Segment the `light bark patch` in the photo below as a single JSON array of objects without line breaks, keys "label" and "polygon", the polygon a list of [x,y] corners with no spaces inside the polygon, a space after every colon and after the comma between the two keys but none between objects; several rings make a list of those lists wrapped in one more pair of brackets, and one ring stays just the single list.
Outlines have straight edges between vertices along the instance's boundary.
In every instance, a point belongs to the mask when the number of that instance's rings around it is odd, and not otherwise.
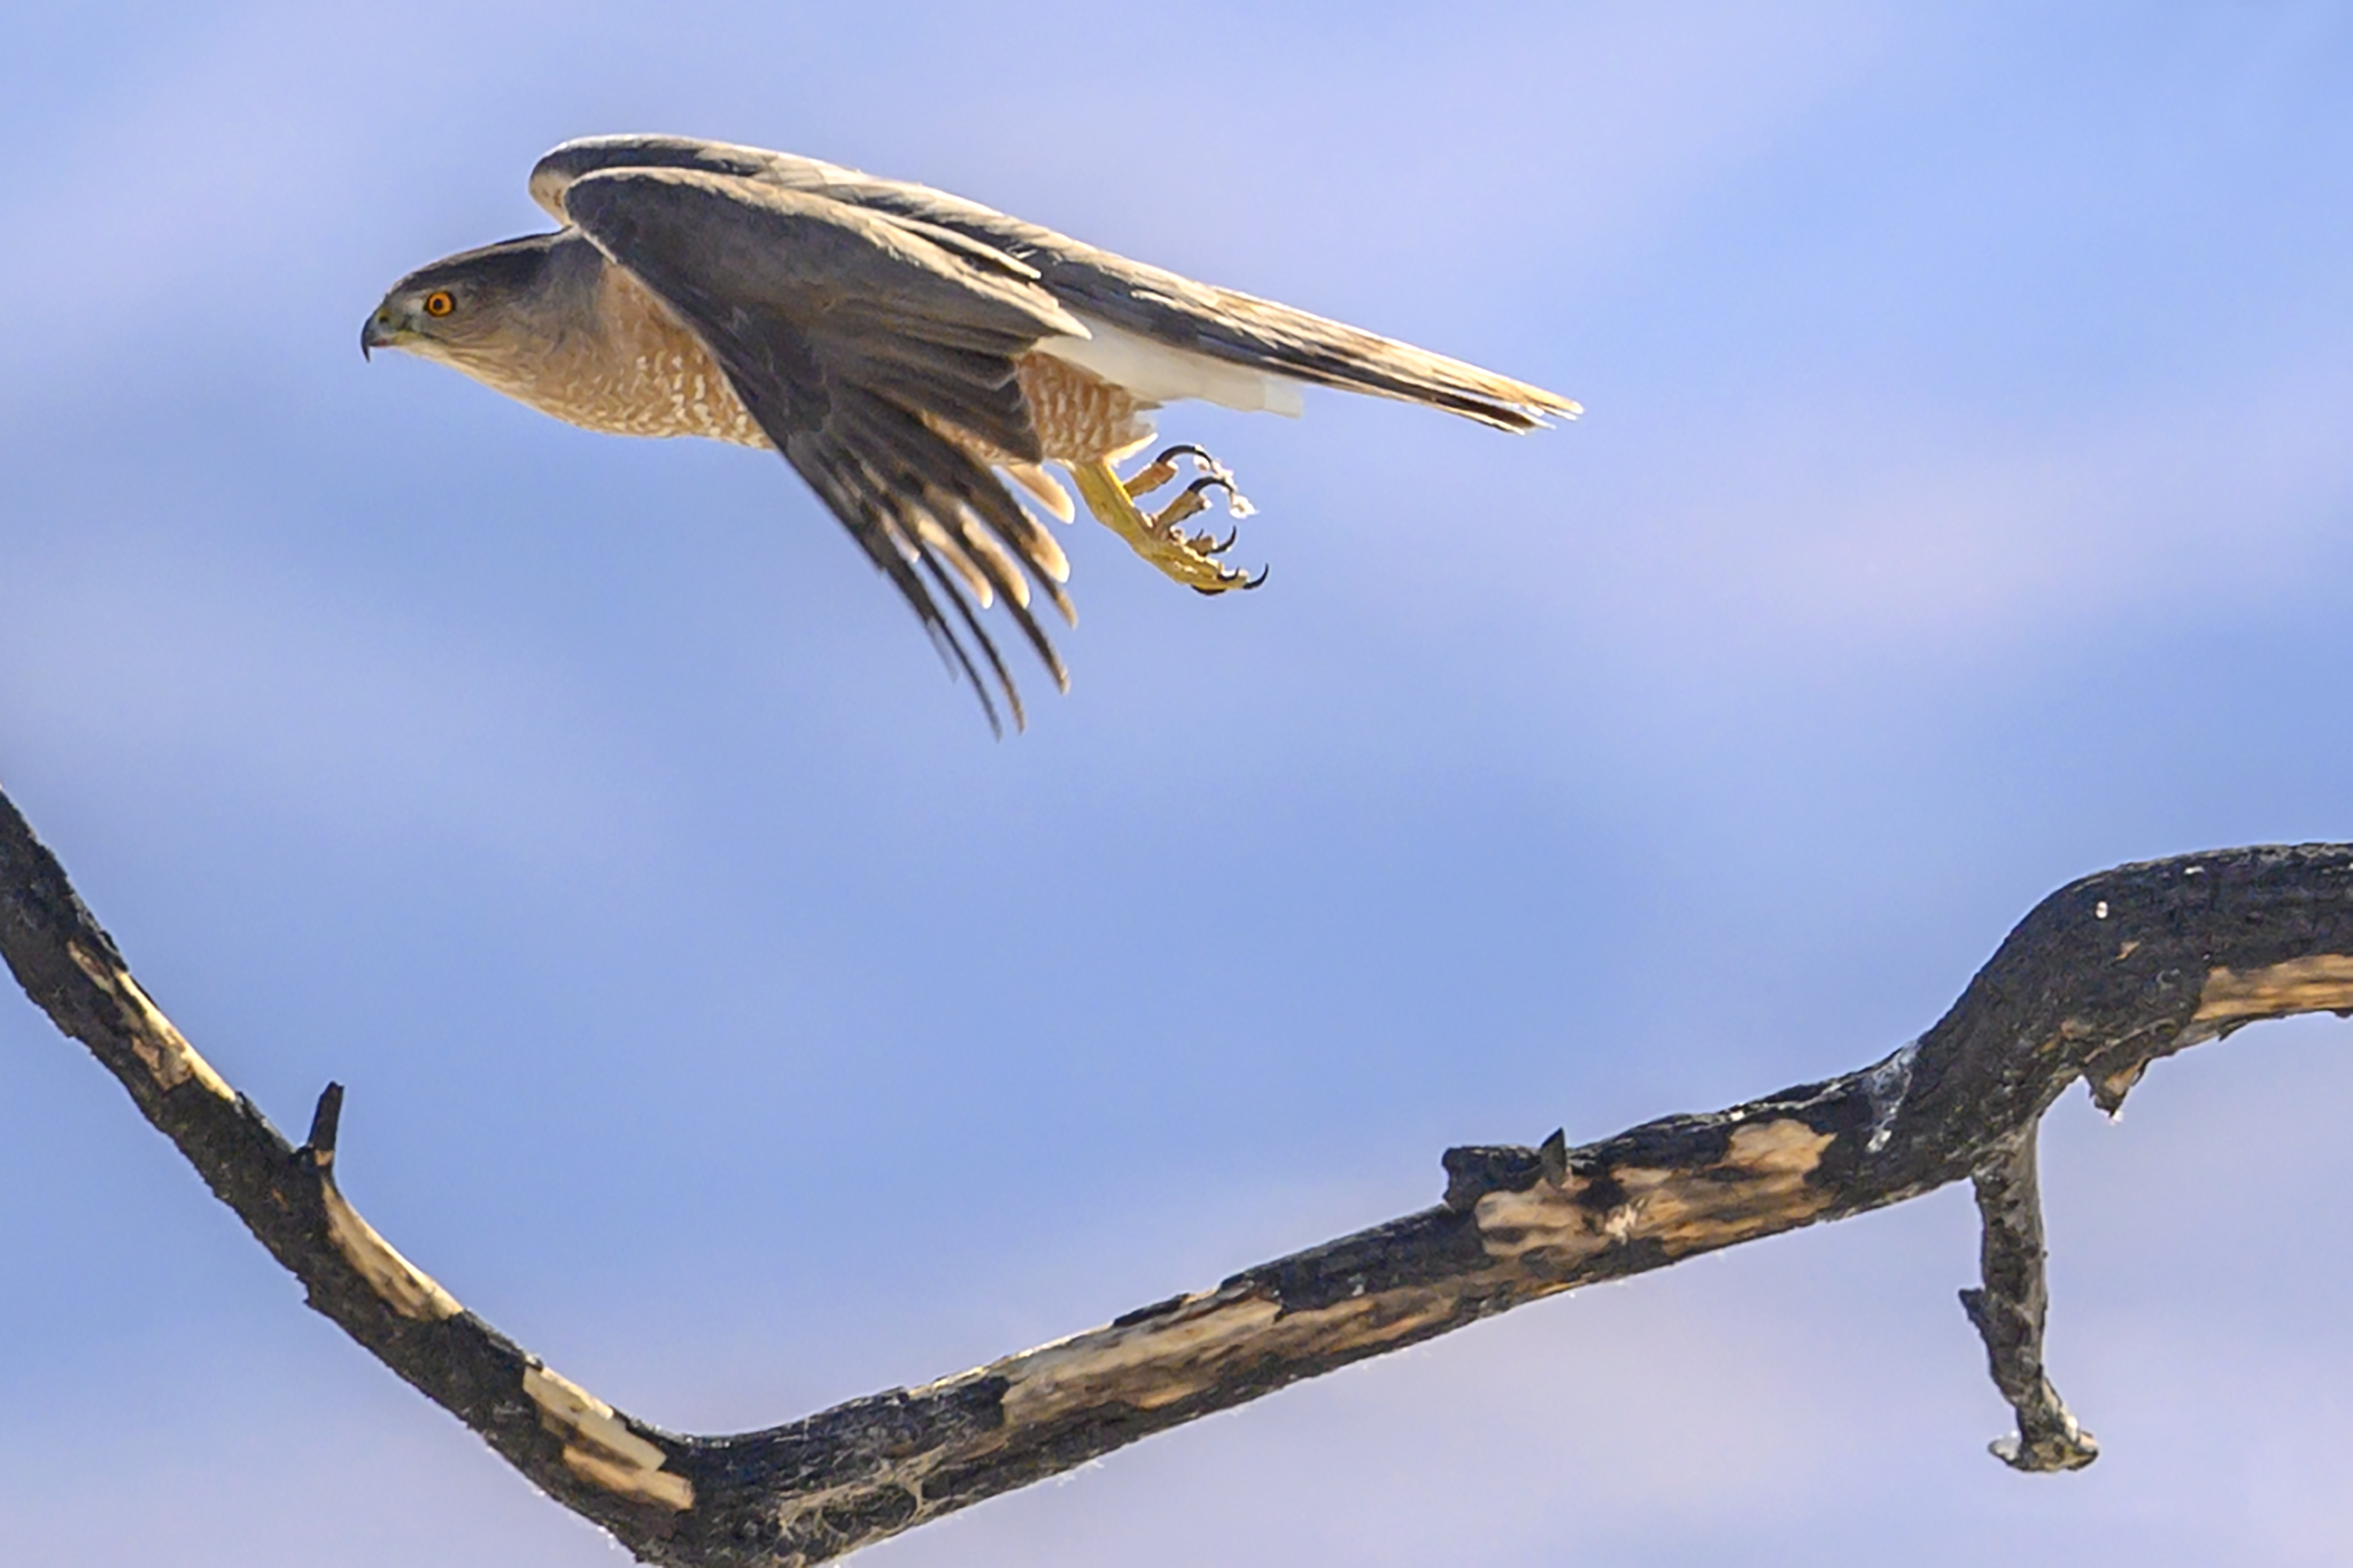
[{"label": "light bark patch", "polygon": [[1087,1332],[993,1364],[967,1376],[997,1373],[1009,1380],[1002,1406],[1008,1429],[1017,1429],[1113,1402],[1149,1411],[1216,1388],[1250,1361],[1293,1362],[1393,1342],[1451,1318],[1457,1310],[1453,1293],[1417,1287],[1367,1293],[1320,1307],[1284,1311],[1278,1301],[1254,1291],[1229,1296],[1207,1292],[1168,1317]]},{"label": "light bark patch", "polygon": [[692,1485],[686,1478],[663,1470],[667,1456],[660,1447],[628,1429],[610,1406],[578,1385],[542,1366],[527,1366],[522,1378],[523,1392],[538,1405],[546,1429],[565,1441],[561,1458],[574,1473],[610,1492],[681,1511],[692,1508],[694,1498]]},{"label": "light bark patch", "polygon": [[2317,954],[2242,973],[2219,966],[2209,973],[2193,1021],[2211,1022],[2289,1015],[2294,1013],[2353,1009],[2353,955]]},{"label": "light bark patch", "polygon": [[1731,1135],[1724,1160],[1699,1170],[1618,1167],[1608,1173],[1627,1198],[1600,1215],[1579,1200],[1592,1181],[1575,1177],[1556,1188],[1543,1183],[1525,1192],[1487,1194],[1473,1211],[1489,1256],[1512,1259],[1542,1251],[1552,1267],[1571,1267],[1609,1246],[1654,1240],[1672,1257],[1718,1247],[1801,1223],[1827,1206],[1832,1194],[1809,1186],[1806,1179],[1834,1138],[1792,1118],[1739,1126]]},{"label": "light bark patch", "polygon": [[1253,1295],[1219,1300],[1217,1293],[1208,1293],[1181,1308],[1173,1321],[1164,1317],[1120,1327],[1093,1330],[1026,1352],[1001,1368],[1012,1378],[1004,1401],[1008,1424],[1021,1425],[1050,1419],[1066,1409],[1081,1407],[1112,1393],[1132,1404],[1164,1403],[1181,1394],[1234,1348],[1252,1343],[1271,1327],[1280,1311],[1277,1302]]},{"label": "light bark patch", "polygon": [[124,1033],[130,1047],[160,1088],[168,1090],[192,1079],[220,1099],[233,1102],[236,1095],[225,1080],[164,1016],[131,974],[90,954],[78,942],[66,948],[72,961],[90,981],[118,1000],[132,1016]]},{"label": "light bark patch", "polygon": [[461,1308],[449,1292],[407,1260],[370,1226],[331,1181],[322,1183],[328,1238],[353,1270],[361,1275],[376,1296],[400,1316],[417,1321],[441,1321],[458,1314]]}]

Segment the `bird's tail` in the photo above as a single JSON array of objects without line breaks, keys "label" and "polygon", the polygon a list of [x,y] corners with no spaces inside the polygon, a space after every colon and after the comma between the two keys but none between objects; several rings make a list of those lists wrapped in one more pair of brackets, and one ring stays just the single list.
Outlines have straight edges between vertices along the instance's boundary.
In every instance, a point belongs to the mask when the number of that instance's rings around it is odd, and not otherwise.
[{"label": "bird's tail", "polygon": [[1352,326],[1238,291],[1205,286],[1215,298],[1214,311],[1197,318],[1197,351],[1330,387],[1423,404],[1516,433],[1544,426],[1550,416],[1572,420],[1582,412],[1581,405],[1540,387]]}]

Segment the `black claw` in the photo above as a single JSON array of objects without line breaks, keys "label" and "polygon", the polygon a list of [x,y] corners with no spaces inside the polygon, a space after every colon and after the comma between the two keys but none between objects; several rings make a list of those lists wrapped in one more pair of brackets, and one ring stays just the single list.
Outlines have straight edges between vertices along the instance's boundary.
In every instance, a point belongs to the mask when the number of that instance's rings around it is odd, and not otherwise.
[{"label": "black claw", "polygon": [[1189,455],[1205,466],[1214,468],[1218,466],[1215,458],[1199,447],[1189,443],[1180,443],[1167,447],[1156,455],[1153,460],[1154,465],[1167,462],[1174,458],[1182,455]]},{"label": "black claw", "polygon": [[1221,553],[1229,549],[1237,542],[1239,531],[1238,526],[1230,530],[1226,539],[1208,552],[1215,554]]},{"label": "black claw", "polygon": [[1197,496],[1206,489],[1214,487],[1224,487],[1230,497],[1234,493],[1233,485],[1221,474],[1209,474],[1198,479],[1190,483],[1184,493],[1187,496]]},{"label": "black claw", "polygon": [[1266,581],[1271,566],[1263,566],[1255,578],[1246,578],[1240,572],[1229,569],[1221,569],[1220,586],[1208,587],[1192,584],[1194,591],[1206,596],[1216,596],[1226,592],[1252,590],[1259,587]]}]

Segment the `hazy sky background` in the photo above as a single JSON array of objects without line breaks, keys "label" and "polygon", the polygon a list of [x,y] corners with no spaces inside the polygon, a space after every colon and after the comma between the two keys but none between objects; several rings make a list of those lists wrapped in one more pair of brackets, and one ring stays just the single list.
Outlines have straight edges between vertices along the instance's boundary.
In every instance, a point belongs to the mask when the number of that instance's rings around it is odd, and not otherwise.
[{"label": "hazy sky background", "polygon": [[[2117,861],[2225,844],[2353,837],[2353,16],[2327,5],[1314,6],[507,6],[87,5],[15,15],[0,70],[0,773],[175,1022],[286,1129],[332,1077],[350,1086],[340,1171],[361,1210],[464,1301],[598,1394],[672,1428],[736,1430],[956,1370],[1435,1199],[1449,1143],[1588,1137],[1860,1065],[1932,1023],[2020,914],[2062,881]],[[2071,1093],[2046,1127],[2056,1380],[2105,1449],[2084,1475],[2023,1479],[1983,1453],[2010,1424],[1952,1294],[1976,1268],[1965,1190],[1560,1300],[1195,1426],[873,1551],[877,1567],[1295,1563],[2332,1562],[2353,1529],[2352,1025],[2263,1027],[2159,1067],[2114,1128]],[[1264,593],[1213,603],[1171,587],[1090,523],[1072,529],[1075,690],[997,744],[891,593],[780,462],[739,449],[589,437],[420,363],[354,353],[361,319],[394,277],[442,253],[543,226],[522,185],[536,153],[573,134],[670,130],[781,147],[939,184],[1124,251],[1461,354],[1584,399],[1581,424],[1522,440],[1404,406],[1311,393],[1300,423],[1181,408],[1161,426],[1232,462],[1261,509],[1237,554],[1275,568]],[[324,1323],[89,1058],[12,994],[0,1029],[0,1556],[37,1563],[574,1565],[617,1556]]]}]

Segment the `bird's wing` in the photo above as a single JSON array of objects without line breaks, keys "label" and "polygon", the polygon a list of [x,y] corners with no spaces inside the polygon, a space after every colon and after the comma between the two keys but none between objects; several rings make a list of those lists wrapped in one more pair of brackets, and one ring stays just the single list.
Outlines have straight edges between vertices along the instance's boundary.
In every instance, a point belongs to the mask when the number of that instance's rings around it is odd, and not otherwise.
[{"label": "bird's wing", "polygon": [[765,433],[849,531],[973,683],[994,726],[997,710],[961,634],[970,634],[1020,725],[1020,698],[976,612],[1000,594],[1023,633],[1064,689],[1067,673],[1030,610],[1030,579],[1071,619],[1061,550],[982,464],[943,431],[964,432],[1016,460],[1037,460],[1039,443],[1017,383],[1015,361],[1041,339],[1085,330],[1036,284],[1031,269],[965,237],[934,237],[894,217],[736,176],[694,169],[614,167],[569,181],[558,194],[562,216],[665,303],[706,346]]},{"label": "bird's wing", "polygon": [[1074,311],[1177,350],[1303,382],[1421,403],[1512,431],[1539,427],[1549,414],[1572,418],[1582,410],[1572,400],[1472,364],[1257,297],[1200,282],[1122,257],[927,186],[882,179],[808,158],[688,138],[631,135],[581,139],[553,150],[533,171],[532,193],[554,212],[567,183],[595,169],[622,165],[691,168],[720,173],[860,207],[965,238],[1034,268],[1042,286]]}]

